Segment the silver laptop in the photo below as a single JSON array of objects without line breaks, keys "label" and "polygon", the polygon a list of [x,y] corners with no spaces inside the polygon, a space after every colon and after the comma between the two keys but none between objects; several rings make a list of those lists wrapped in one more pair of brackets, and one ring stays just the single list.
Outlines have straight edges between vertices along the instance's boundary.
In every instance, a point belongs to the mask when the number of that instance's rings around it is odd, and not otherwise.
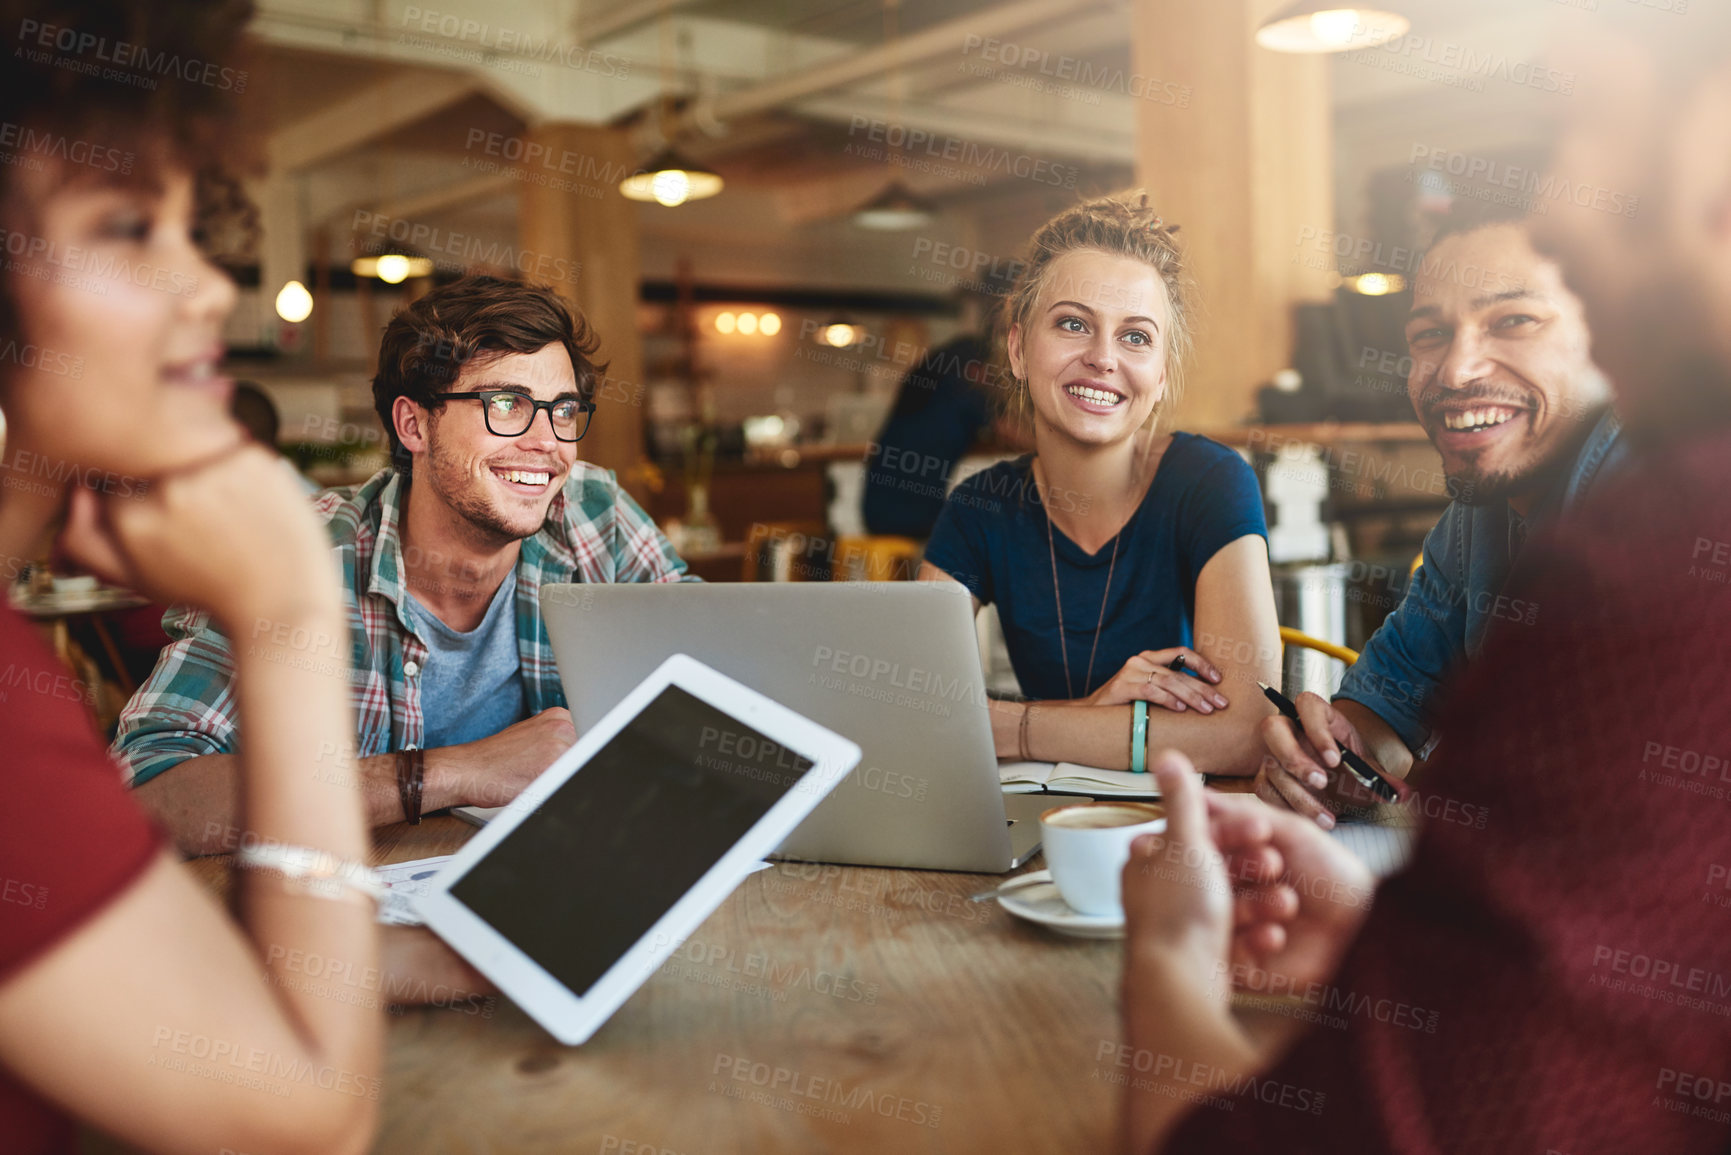
[{"label": "silver laptop", "polygon": [[952,583],[555,584],[542,587],[541,606],[576,729],[582,734],[672,653],[685,653],[859,744],[864,754],[856,767],[780,847],[779,857],[831,863],[998,873],[1020,865],[1039,849],[1038,815],[1051,801],[1040,796],[1003,795],[995,758],[971,603],[965,589]]}]

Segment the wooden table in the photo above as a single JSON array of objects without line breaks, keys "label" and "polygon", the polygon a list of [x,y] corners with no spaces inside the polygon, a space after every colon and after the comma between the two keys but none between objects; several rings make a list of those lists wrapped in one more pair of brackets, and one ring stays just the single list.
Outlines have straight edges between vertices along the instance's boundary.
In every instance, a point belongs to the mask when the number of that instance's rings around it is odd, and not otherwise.
[{"label": "wooden table", "polygon": [[[378,1153],[716,1155],[726,1152],[1097,1152],[1111,1148],[1118,1067],[1096,1058],[1117,1043],[1121,943],[1062,938],[966,897],[1001,877],[786,863],[752,874],[585,1046],[562,1047],[502,996],[484,1013],[412,1008],[392,1018]],[[450,853],[473,831],[455,818],[377,830],[375,864]],[[226,864],[213,857],[189,866],[210,884],[221,887]]]},{"label": "wooden table", "polygon": [[23,615],[46,625],[49,629],[50,643],[65,664],[75,670],[80,668],[74,655],[69,629],[70,618],[88,616],[93,631],[116,673],[116,679],[127,698],[136,690],[115,642],[104,623],[104,615],[150,604],[147,599],[128,590],[116,587],[99,587],[93,590],[67,594],[45,593],[36,595],[15,588],[10,595],[10,606]]}]

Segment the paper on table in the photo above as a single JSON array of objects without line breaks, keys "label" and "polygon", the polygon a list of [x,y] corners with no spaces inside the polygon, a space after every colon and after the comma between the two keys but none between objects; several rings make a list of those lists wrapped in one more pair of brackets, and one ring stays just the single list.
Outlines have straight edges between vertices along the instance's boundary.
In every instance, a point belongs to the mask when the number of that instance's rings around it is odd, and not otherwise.
[{"label": "paper on table", "polygon": [[1408,826],[1342,822],[1333,829],[1332,835],[1361,859],[1377,879],[1386,878],[1403,868],[1410,859],[1418,831],[1415,826]]},{"label": "paper on table", "polygon": [[426,892],[426,882],[453,856],[445,855],[391,864],[375,868],[375,872],[388,890],[385,900],[379,907],[378,922],[386,925],[423,926],[423,921],[413,907],[412,898]]},{"label": "paper on table", "polygon": [[1159,792],[1151,775],[1103,769],[1065,762],[1055,763],[1020,761],[1000,763],[1000,781],[1006,792],[1013,793],[1037,792],[1040,788],[1056,792],[1072,792],[1099,795],[1132,796],[1143,798],[1159,798]]}]

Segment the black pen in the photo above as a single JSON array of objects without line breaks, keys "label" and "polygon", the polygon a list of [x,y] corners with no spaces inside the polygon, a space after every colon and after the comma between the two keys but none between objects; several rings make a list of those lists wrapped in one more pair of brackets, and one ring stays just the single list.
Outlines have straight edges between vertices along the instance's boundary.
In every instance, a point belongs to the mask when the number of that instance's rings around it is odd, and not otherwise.
[{"label": "black pen", "polygon": [[[1363,786],[1388,801],[1399,801],[1402,792],[1372,766],[1352,750],[1342,746],[1340,750],[1342,763]],[[1279,691],[1264,683],[1258,682],[1265,696],[1284,716],[1295,722],[1300,721],[1296,706]]]}]

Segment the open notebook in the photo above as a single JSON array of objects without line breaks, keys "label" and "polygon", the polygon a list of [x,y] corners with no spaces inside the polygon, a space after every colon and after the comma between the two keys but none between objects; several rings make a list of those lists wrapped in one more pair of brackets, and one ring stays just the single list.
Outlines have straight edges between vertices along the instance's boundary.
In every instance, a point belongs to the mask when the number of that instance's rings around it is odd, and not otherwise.
[{"label": "open notebook", "polygon": [[1000,780],[1005,793],[1032,793],[1044,790],[1059,793],[1073,793],[1097,796],[1119,796],[1143,798],[1159,798],[1152,775],[1102,769],[1065,762],[1055,763],[1024,761],[1000,763]]}]

